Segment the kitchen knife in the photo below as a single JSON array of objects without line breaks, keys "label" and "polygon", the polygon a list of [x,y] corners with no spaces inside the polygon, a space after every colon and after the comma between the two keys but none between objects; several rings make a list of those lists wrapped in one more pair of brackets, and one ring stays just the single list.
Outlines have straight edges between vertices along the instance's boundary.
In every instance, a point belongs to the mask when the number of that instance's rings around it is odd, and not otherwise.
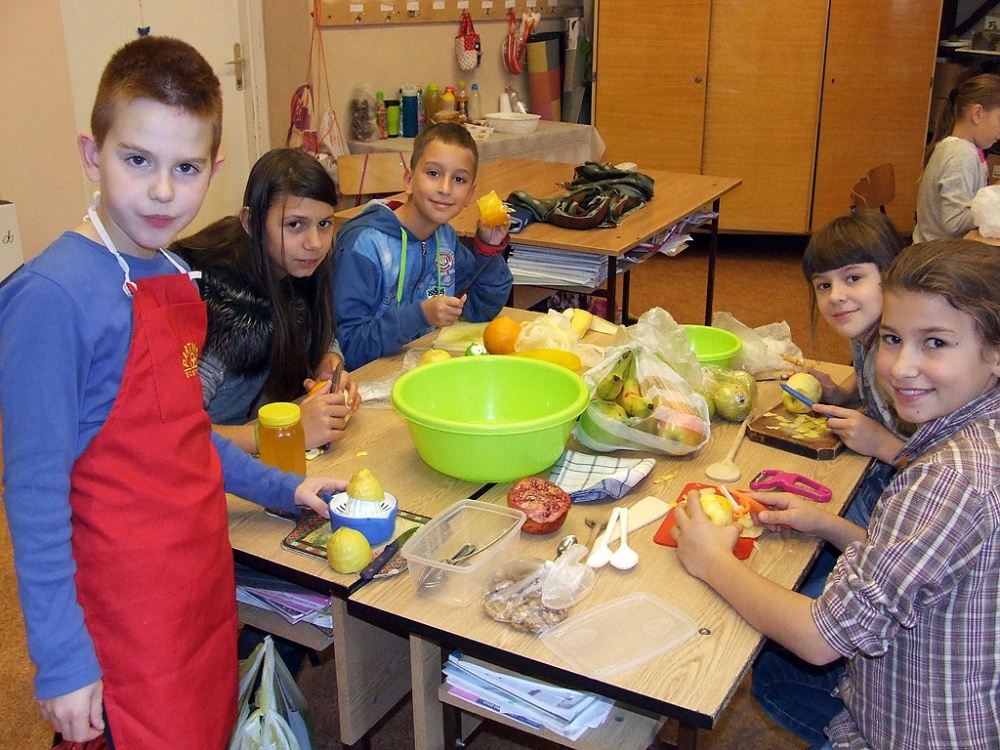
[{"label": "kitchen knife", "polygon": [[396,537],[390,544],[386,545],[380,554],[374,558],[372,562],[359,573],[360,577],[363,581],[371,581],[378,572],[398,551],[419,527],[415,526],[406,530]]}]

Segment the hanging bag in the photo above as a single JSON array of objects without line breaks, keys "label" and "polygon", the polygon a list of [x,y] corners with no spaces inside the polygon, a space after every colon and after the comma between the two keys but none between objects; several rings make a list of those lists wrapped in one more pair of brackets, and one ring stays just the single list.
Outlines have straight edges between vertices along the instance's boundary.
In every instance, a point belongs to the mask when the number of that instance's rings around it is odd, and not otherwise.
[{"label": "hanging bag", "polygon": [[475,31],[471,15],[463,10],[459,34],[455,38],[455,47],[458,64],[461,70],[472,70],[479,65],[481,57],[481,42],[480,37]]},{"label": "hanging bag", "polygon": [[272,638],[269,634],[240,665],[238,716],[229,745],[227,750],[313,750],[315,743],[308,706],[302,693],[284,663],[276,653]]}]

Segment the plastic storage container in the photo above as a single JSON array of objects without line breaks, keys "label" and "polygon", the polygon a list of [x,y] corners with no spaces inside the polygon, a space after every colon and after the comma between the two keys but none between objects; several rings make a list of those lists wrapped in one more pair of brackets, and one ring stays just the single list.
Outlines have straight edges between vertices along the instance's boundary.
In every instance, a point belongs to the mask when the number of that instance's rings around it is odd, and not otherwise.
[{"label": "plastic storage container", "polygon": [[305,438],[304,429],[301,424],[301,411],[299,405],[288,402],[273,402],[262,406],[258,411],[257,440],[260,460],[269,465],[279,467],[282,471],[306,475]]},{"label": "plastic storage container", "polygon": [[[520,530],[527,517],[522,511],[475,500],[462,500],[435,517],[413,535],[400,551],[407,562],[411,580],[419,594],[455,606],[465,606],[480,598],[487,578],[499,564],[515,557],[519,549]],[[474,545],[472,557],[462,557],[468,549],[467,545]]]}]

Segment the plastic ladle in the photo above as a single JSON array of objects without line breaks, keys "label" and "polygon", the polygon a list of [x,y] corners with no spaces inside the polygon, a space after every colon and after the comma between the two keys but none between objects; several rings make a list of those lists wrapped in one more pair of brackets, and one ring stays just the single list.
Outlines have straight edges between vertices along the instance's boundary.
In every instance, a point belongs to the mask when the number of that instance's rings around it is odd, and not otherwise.
[{"label": "plastic ladle", "polygon": [[614,567],[620,570],[628,570],[636,566],[639,560],[639,556],[628,544],[627,538],[628,530],[628,509],[623,507],[619,514],[618,521],[620,525],[620,534],[621,542],[619,547],[610,558],[610,564]]},{"label": "plastic ladle", "polygon": [[588,557],[585,563],[592,568],[600,568],[606,565],[611,559],[613,553],[608,545],[612,531],[622,509],[621,507],[615,507],[612,511],[611,515],[604,533],[600,541]]},{"label": "plastic ladle", "polygon": [[741,475],[741,470],[734,462],[734,458],[739,448],[746,430],[745,423],[741,423],[736,436],[727,454],[722,460],[711,464],[705,470],[707,476],[714,481],[730,483],[738,481]]}]

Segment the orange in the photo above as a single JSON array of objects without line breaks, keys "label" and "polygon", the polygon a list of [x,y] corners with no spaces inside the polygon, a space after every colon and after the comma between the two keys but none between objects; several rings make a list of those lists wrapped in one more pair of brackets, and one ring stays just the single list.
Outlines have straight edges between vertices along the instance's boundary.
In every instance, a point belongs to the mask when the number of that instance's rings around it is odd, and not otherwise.
[{"label": "orange", "polygon": [[509,354],[514,352],[515,343],[521,331],[521,326],[510,317],[502,316],[491,321],[484,329],[483,342],[486,349],[490,354]]}]

